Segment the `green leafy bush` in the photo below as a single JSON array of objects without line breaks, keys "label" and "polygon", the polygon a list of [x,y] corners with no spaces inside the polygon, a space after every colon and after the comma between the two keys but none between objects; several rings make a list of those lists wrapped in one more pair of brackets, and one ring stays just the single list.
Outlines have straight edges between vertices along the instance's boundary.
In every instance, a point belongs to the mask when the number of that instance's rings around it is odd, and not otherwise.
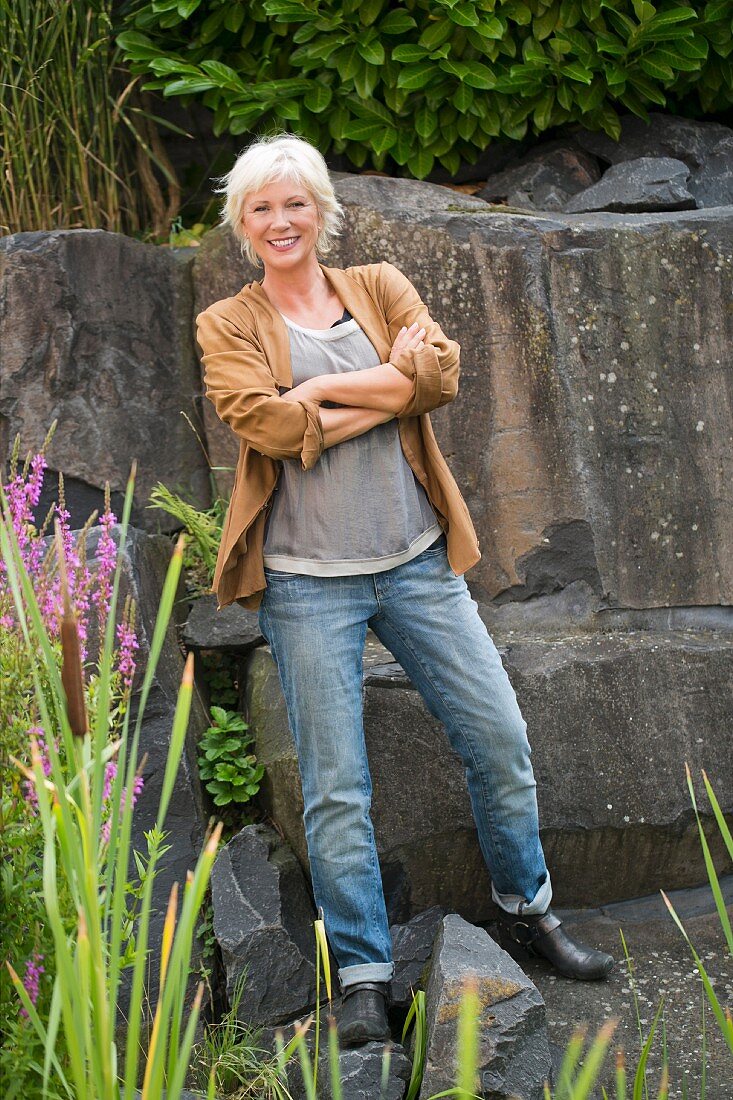
[{"label": "green leafy bush", "polygon": [[345,153],[358,168],[368,163],[381,170],[393,163],[421,179],[430,173],[436,161],[454,173],[463,160],[473,163],[495,136],[516,139],[565,123],[578,123],[619,137],[618,108],[647,119],[647,109],[694,96],[705,114],[733,105],[733,39],[729,0],[656,0],[451,0],[405,0],[400,7],[386,0],[144,0],[123,8],[123,30],[116,39],[133,72],[150,76],[143,88],[161,90],[164,96],[181,96],[186,105],[199,98],[214,113],[214,133],[244,134],[256,130],[290,128],[326,152]]},{"label": "green leafy bush", "polygon": [[244,732],[249,728],[240,715],[212,705],[210,712],[214,722],[205,732],[199,743],[199,767],[201,777],[216,806],[240,805],[248,801],[257,793],[265,766],[256,763],[256,757],[243,751],[254,741],[254,734]]}]

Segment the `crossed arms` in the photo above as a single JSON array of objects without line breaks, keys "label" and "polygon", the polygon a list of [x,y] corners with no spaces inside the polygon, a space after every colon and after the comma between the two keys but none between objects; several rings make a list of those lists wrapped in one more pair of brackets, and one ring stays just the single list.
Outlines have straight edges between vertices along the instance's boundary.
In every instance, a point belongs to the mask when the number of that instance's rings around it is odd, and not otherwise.
[{"label": "crossed arms", "polygon": [[[205,394],[214,405],[220,418],[255,449],[275,459],[301,459],[304,470],[313,467],[325,448],[354,437],[394,417],[416,416],[450,402],[457,394],[460,346],[446,337],[437,323],[432,320],[416,289],[399,270],[386,263],[381,266],[386,277],[379,280],[378,292],[393,344],[388,363],[345,374],[319,376],[306,381],[281,396],[262,350],[226,318],[208,309],[197,316],[198,340],[203,352]],[[320,408],[322,400],[340,403],[338,408]]]}]

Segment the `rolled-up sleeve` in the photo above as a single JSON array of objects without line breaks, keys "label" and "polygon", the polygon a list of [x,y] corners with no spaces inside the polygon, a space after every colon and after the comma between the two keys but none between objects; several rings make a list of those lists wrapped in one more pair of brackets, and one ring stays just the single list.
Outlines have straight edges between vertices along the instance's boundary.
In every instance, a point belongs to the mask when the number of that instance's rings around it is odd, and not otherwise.
[{"label": "rolled-up sleeve", "polygon": [[403,351],[393,364],[403,375],[414,381],[413,393],[404,406],[397,414],[398,418],[417,415],[428,412],[452,401],[457,394],[460,369],[460,344],[447,338],[438,324],[431,317],[417,290],[401,271],[386,261],[381,264],[380,284],[382,297],[382,307],[388,323],[390,339],[393,343],[403,326],[408,329],[414,322],[426,329],[423,349]]},{"label": "rolled-up sleeve", "polygon": [[275,459],[300,459],[304,470],[312,468],[324,450],[323,428],[318,404],[308,399],[293,402],[283,400],[263,352],[253,340],[245,335],[228,319],[209,308],[196,316],[197,340],[202,351],[205,396],[211,401],[220,419],[257,451]]}]

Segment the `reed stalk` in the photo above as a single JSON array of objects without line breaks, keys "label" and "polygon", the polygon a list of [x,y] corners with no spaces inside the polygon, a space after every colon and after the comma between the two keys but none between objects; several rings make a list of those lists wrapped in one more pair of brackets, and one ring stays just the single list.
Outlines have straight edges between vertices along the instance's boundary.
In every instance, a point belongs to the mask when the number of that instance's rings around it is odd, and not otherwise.
[{"label": "reed stalk", "polygon": [[[150,232],[167,235],[181,203],[178,183],[158,139],[158,149],[150,144],[151,104],[137,88],[140,77],[130,77],[115,41],[112,0],[0,0],[1,49],[0,54],[0,162],[0,233],[75,228],[95,228],[138,235]],[[161,174],[171,197],[161,220]]]}]

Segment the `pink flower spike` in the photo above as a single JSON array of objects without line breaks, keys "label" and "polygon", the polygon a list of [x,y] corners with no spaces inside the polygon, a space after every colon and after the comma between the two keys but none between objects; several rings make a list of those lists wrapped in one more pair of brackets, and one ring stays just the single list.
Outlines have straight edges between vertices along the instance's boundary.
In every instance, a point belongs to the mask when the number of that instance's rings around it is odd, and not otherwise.
[{"label": "pink flower spike", "polygon": [[[27,960],[23,979],[23,984],[33,1005],[37,1004],[39,992],[39,982],[41,973],[45,972],[45,968],[41,964],[41,960],[45,957],[41,954],[34,952],[33,957]],[[28,1017],[28,1013],[24,1006],[20,1007],[20,1015],[26,1018]]]}]

